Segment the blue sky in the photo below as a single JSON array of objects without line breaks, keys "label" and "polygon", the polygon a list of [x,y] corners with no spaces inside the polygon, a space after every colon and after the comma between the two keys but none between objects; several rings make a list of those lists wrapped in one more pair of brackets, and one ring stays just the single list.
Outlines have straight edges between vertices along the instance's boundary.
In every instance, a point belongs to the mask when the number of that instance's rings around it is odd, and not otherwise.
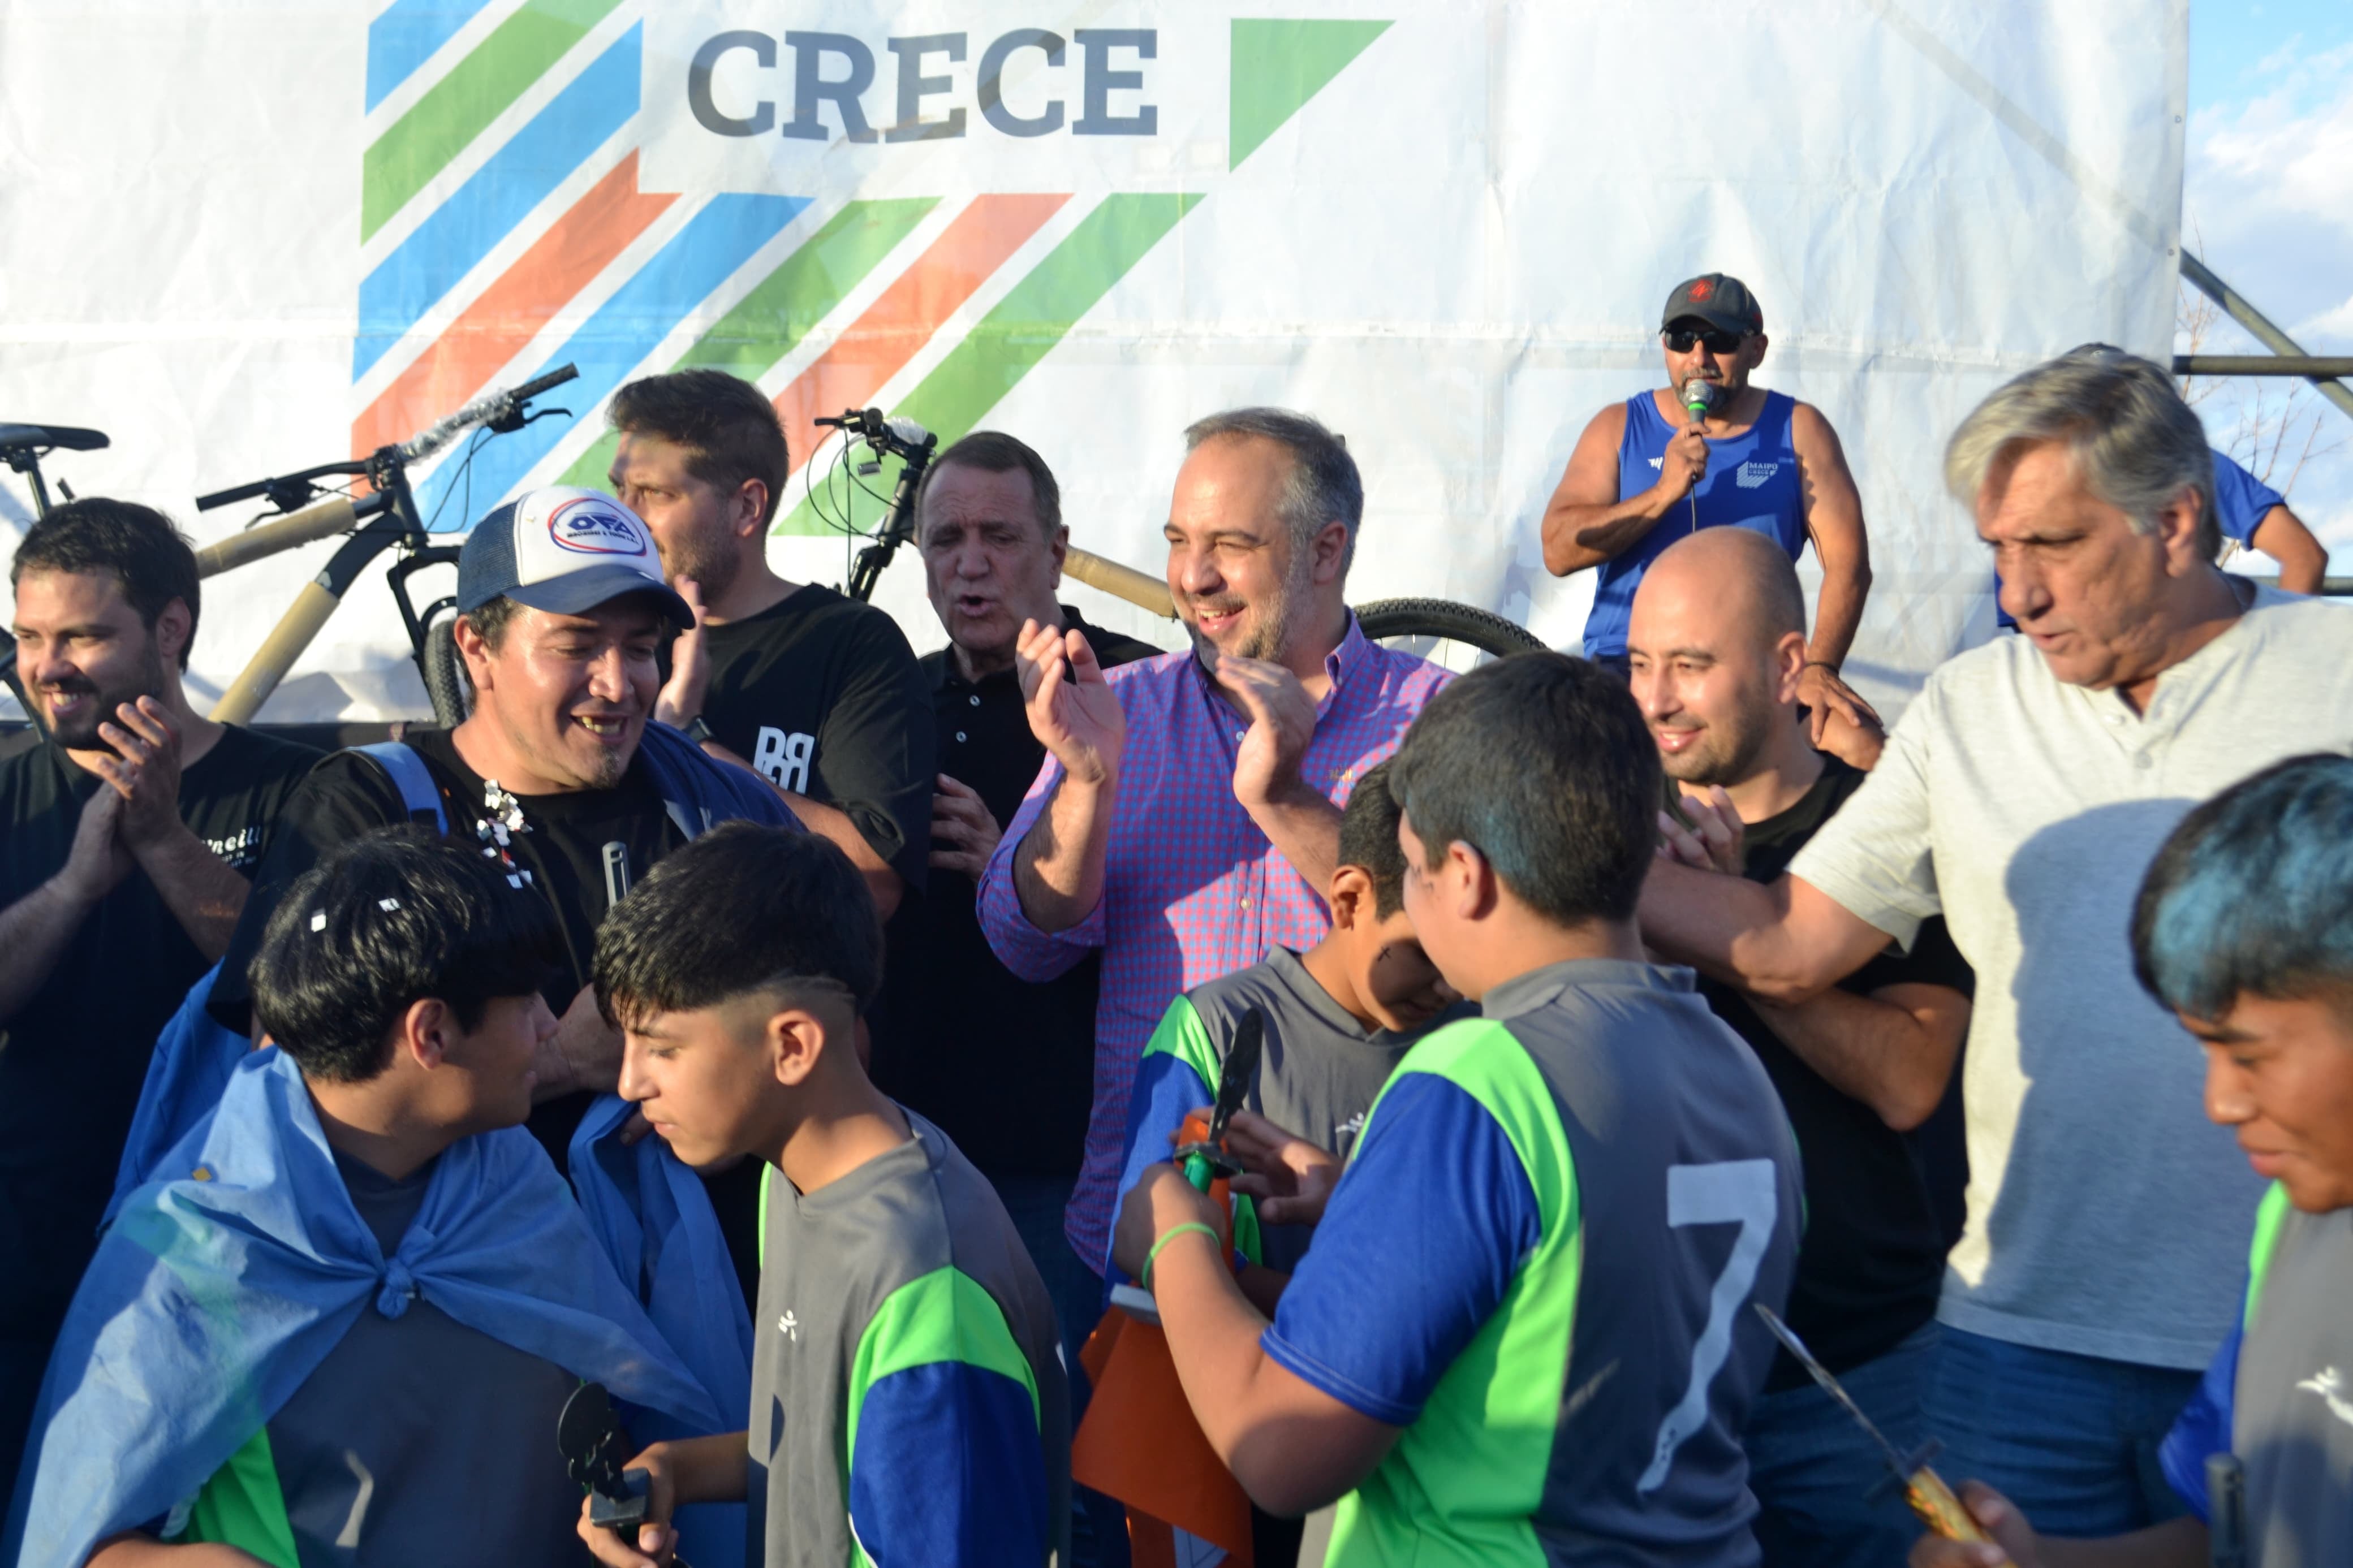
[{"label": "blue sky", "polygon": [[[2191,0],[2189,133],[2183,212],[2184,241],[2220,274],[2314,353],[2353,353],[2353,0]],[[2316,452],[2295,477],[2290,501],[2333,549],[2332,572],[2353,575],[2353,422],[2305,390],[2294,407],[2292,445],[2300,450],[2305,432],[2315,432]],[[2218,447],[2246,446],[2257,423],[2276,426],[2287,383],[2243,381],[2221,384],[2200,406]],[[2201,345],[2210,352],[2256,352],[2257,346],[2225,322]],[[2273,482],[2285,479],[2294,451],[2282,454]]]}]

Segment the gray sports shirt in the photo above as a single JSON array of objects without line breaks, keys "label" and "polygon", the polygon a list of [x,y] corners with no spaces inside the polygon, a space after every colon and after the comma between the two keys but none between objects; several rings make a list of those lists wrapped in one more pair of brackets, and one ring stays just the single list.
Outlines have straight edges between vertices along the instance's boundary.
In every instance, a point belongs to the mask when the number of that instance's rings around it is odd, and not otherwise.
[{"label": "gray sports shirt", "polygon": [[754,1335],[748,1498],[750,1552],[768,1568],[837,1568],[868,1560],[1035,1568],[1067,1557],[1070,1409],[1055,1318],[1041,1279],[993,1188],[934,1126],[908,1110],[912,1139],[814,1193],[800,1194],[779,1174],[769,1182]]}]

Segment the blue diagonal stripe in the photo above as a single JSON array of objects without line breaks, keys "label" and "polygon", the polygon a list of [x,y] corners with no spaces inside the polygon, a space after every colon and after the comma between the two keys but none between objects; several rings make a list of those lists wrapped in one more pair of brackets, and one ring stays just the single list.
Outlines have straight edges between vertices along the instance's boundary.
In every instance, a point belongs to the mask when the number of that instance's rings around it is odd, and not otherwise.
[{"label": "blue diagonal stripe", "polygon": [[634,115],[638,108],[642,23],[632,27],[512,137],[361,283],[358,330],[354,346],[353,379],[357,379],[558,185]]},{"label": "blue diagonal stripe", "polygon": [[[811,202],[806,197],[740,195],[716,195],[531,375],[570,363],[576,364],[580,377],[544,397],[542,405],[568,407],[580,416],[595,409],[705,300]],[[563,436],[572,421],[548,417],[511,435],[484,437],[472,462],[470,477],[459,478],[462,452],[452,456],[424,483],[419,495],[420,510],[441,530],[466,529],[516,485]],[[458,492],[446,508],[441,504],[454,484]]]},{"label": "blue diagonal stripe", "polygon": [[488,0],[396,0],[370,23],[367,40],[366,109],[371,110],[485,6]]}]

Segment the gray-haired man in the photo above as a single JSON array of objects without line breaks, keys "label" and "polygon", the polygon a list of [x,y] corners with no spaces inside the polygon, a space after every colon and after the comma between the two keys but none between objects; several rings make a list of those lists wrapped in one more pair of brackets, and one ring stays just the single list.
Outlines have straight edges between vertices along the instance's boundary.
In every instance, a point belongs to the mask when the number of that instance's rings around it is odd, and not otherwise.
[{"label": "gray-haired man", "polygon": [[2149,857],[2193,805],[2268,763],[2302,752],[2353,750],[2353,619],[2339,607],[2232,580],[2214,568],[2211,458],[2200,424],[2158,367],[2114,350],[2084,350],[2036,368],[1991,395],[1957,431],[1947,454],[1947,486],[1972,508],[2023,636],[1989,642],[1938,668],[1899,723],[1873,776],[1770,886],[1662,866],[1645,887],[1641,925],[1654,946],[1772,1000],[1807,999],[1940,912],[1979,979],[1964,1075],[1971,1172],[1968,1231],[1950,1259],[1939,1315],[1947,1329],[1927,1415],[1959,1473],[1986,1478],[2055,1533],[2116,1533],[2179,1511],[2158,1468],[2158,1445],[2232,1322],[2259,1184],[2204,1127],[2195,1057],[2166,1047],[2179,1026],[2136,985],[2126,942],[2133,900]]}]

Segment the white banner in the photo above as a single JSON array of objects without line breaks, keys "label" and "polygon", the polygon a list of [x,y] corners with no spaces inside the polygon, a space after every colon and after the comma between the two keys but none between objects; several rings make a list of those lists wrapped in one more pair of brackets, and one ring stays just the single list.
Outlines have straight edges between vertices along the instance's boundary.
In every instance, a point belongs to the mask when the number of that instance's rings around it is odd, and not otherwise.
[{"label": "white banner", "polygon": [[[2090,338],[2169,353],[2179,208],[2187,0],[1721,0],[1704,8],[1451,0],[1188,4],[805,0],[395,0],[384,6],[5,0],[0,8],[7,222],[0,226],[0,419],[100,427],[111,448],[49,458],[50,479],[163,506],[203,542],[245,524],[260,503],[196,514],[194,495],[373,449],[491,387],[575,362],[582,378],[544,402],[573,411],[418,469],[419,496],[447,531],[528,484],[602,476],[602,399],[628,377],[695,363],[725,365],[776,398],[799,467],[818,413],[875,404],[951,436],[993,426],[1029,439],[1058,470],[1076,543],[1153,572],[1183,425],[1220,406],[1265,402],[1311,410],[1349,437],[1369,500],[1352,596],[1440,595],[1486,605],[1574,648],[1593,582],[1544,572],[1536,522],[1578,433],[1596,409],[1663,380],[1655,329],[1669,288],[1703,270],[1741,276],[1763,304],[1772,347],[1757,380],[1818,405],[1839,431],[1862,491],[1876,579],[1850,671],[1866,694],[1896,710],[1929,667],[1991,630],[1989,562],[1937,478],[1944,437],[1976,399],[2019,369]],[[262,715],[283,721],[427,712],[378,569],[360,584]],[[325,543],[208,582],[192,682],[202,701],[232,677],[333,546]],[[839,582],[848,551],[809,501],[799,468],[771,552],[788,575]],[[921,648],[942,642],[910,555],[877,594]],[[1171,646],[1174,628],[1074,587],[1088,614]],[[31,515],[23,482],[2,475],[0,547]]]}]

